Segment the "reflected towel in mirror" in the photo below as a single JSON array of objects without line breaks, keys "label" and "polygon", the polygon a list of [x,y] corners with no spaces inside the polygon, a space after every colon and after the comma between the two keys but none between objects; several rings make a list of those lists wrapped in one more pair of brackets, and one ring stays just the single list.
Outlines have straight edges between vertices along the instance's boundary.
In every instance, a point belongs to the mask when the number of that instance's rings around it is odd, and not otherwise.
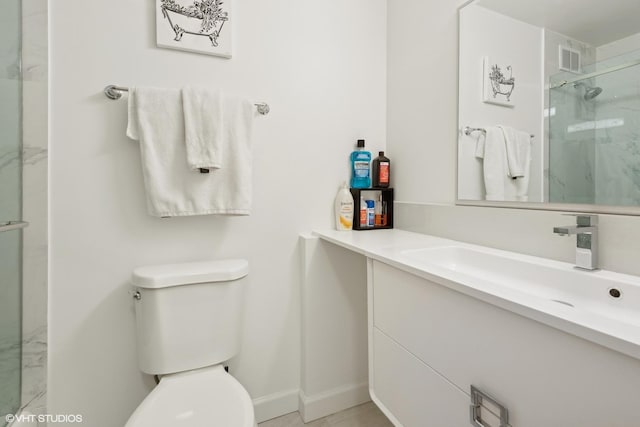
[{"label": "reflected towel in mirror", "polygon": [[523,176],[517,179],[512,178],[509,169],[505,134],[500,126],[486,126],[486,133],[479,133],[477,139],[475,156],[483,161],[483,173],[485,188],[485,199],[489,201],[528,201],[528,193],[530,169],[530,149],[523,166]]}]

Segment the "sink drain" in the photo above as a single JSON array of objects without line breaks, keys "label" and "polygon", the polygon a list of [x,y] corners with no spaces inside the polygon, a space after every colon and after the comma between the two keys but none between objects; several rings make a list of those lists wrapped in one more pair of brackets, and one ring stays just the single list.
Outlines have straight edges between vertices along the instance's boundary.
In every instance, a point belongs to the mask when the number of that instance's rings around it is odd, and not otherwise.
[{"label": "sink drain", "polygon": [[610,296],[614,298],[620,298],[622,294],[622,293],[619,289],[615,288],[610,288],[609,291],[608,290]]},{"label": "sink drain", "polygon": [[553,299],[551,301],[568,306],[570,307],[574,307],[574,305],[568,302],[560,300],[557,300]]}]

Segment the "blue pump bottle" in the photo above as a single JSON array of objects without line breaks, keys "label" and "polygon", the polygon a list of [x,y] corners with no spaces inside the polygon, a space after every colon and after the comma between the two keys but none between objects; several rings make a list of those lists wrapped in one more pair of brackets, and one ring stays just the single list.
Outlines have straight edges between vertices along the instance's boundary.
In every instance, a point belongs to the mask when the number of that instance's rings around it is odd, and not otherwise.
[{"label": "blue pump bottle", "polygon": [[372,156],[370,152],[364,150],[365,144],[365,140],[362,139],[357,141],[358,150],[351,153],[350,159],[352,172],[351,185],[352,188],[370,188],[371,186],[370,164]]}]

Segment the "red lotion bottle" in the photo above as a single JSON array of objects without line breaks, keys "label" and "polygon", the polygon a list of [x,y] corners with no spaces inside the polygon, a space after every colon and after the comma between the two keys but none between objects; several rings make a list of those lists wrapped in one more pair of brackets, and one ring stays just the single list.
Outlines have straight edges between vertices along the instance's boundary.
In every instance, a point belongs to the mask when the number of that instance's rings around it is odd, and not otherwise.
[{"label": "red lotion bottle", "polygon": [[380,151],[378,157],[373,160],[372,165],[372,187],[377,188],[388,188],[390,185],[390,159],[384,156],[384,151]]}]

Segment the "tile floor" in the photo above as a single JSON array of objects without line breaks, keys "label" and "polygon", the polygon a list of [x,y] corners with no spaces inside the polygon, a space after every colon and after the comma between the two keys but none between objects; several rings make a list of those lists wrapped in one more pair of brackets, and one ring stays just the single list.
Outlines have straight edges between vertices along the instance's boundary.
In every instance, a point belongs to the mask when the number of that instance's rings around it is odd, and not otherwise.
[{"label": "tile floor", "polygon": [[330,415],[324,418],[313,421],[307,424],[304,423],[298,412],[291,413],[259,424],[258,427],[392,427],[393,425],[377,407],[373,402],[370,402]]}]

